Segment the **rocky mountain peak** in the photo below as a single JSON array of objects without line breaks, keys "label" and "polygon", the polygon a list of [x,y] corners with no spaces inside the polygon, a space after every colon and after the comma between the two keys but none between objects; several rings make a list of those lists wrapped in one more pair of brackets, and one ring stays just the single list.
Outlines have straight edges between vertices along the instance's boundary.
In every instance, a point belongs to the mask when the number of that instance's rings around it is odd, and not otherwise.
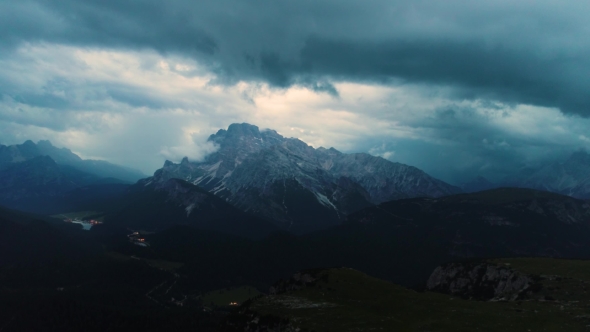
[{"label": "rocky mountain peak", "polygon": [[30,140],[26,140],[22,145],[23,147],[27,147],[31,148],[36,146],[34,142]]},{"label": "rocky mountain peak", "polygon": [[257,126],[246,123],[233,123],[228,127],[227,132],[227,136],[247,136],[260,137],[260,131],[258,127]]},{"label": "rocky mountain peak", "polygon": [[36,146],[40,154],[45,155],[51,156],[56,162],[63,164],[71,164],[81,162],[82,158],[75,154],[69,149],[65,148],[58,148],[52,145],[51,141],[45,140],[40,140]]},{"label": "rocky mountain peak", "polygon": [[419,169],[366,154],[344,154],[333,148],[315,148],[296,138],[285,138],[273,130],[260,130],[257,126],[242,123],[230,125],[227,130],[220,130],[208,139],[219,145],[219,149],[201,162],[190,162],[184,159],[180,164],[166,163],[164,167],[155,173],[153,180],[158,182],[173,178],[185,180],[225,199],[239,208],[277,222],[287,229],[294,229],[296,223],[306,223],[305,229],[320,228],[341,222],[346,215],[363,207],[393,199],[426,196],[435,197],[456,193],[460,190],[430,176]]},{"label": "rocky mountain peak", "polygon": [[[37,146],[41,148],[52,148],[54,147],[52,143],[48,140],[40,140],[39,142],[38,140]],[[26,142],[30,142],[33,143],[30,140]]]}]

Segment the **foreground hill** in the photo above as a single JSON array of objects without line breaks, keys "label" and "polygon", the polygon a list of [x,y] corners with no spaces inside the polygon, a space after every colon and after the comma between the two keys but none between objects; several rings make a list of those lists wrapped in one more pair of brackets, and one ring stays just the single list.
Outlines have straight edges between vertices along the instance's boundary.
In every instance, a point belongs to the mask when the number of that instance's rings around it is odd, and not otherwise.
[{"label": "foreground hill", "polygon": [[[265,291],[277,280],[288,278],[296,271],[311,268],[344,267],[356,269],[319,269],[311,275],[312,285],[297,289],[307,278],[275,284],[272,296],[258,298],[240,315],[223,326],[244,331],[243,324],[263,326],[275,323],[318,331],[347,330],[355,327],[416,329],[440,331],[482,330],[538,330],[541,325],[548,331],[563,329],[574,331],[589,324],[585,315],[587,308],[585,267],[571,264],[561,265],[552,260],[545,265],[523,264],[519,270],[515,259],[473,264],[444,264],[466,258],[514,256],[549,256],[589,258],[588,203],[564,196],[531,190],[505,189],[433,199],[417,198],[384,203],[352,214],[347,223],[316,232],[298,236],[285,232],[274,232],[259,241],[206,229],[217,222],[216,216],[233,213],[223,200],[185,181],[171,179],[162,183],[139,182],[129,192],[137,201],[119,200],[132,208],[119,219],[123,226],[139,213],[140,219],[164,230],[144,236],[150,247],[138,247],[127,240],[128,231],[110,236],[107,221],[88,232],[69,233],[47,223],[9,211],[9,227],[0,229],[0,257],[6,258],[0,266],[0,300],[8,310],[0,310],[0,322],[9,326],[6,330],[88,330],[89,325],[97,330],[154,330],[172,328],[179,330],[210,330],[219,323],[219,314],[230,309],[203,301],[221,293],[224,300],[237,293],[247,285]],[[515,287],[495,290],[493,275],[506,276]],[[175,225],[157,211],[167,211],[187,222],[183,225]],[[389,282],[409,286],[426,286],[436,292],[417,293]],[[224,224],[238,229],[245,219],[238,217]],[[201,209],[210,219],[191,218]],[[465,301],[462,297],[497,301],[493,302]],[[199,228],[199,222],[208,220],[207,227]],[[515,302],[496,302],[502,297]],[[30,225],[42,225],[39,231]],[[528,288],[514,288],[523,284]]]},{"label": "foreground hill", "polygon": [[0,330],[5,331],[163,331],[171,329],[178,331],[214,331],[219,319],[216,314],[208,314],[194,304],[194,300],[185,307],[174,305],[170,298],[178,295],[173,292],[156,292],[158,286],[168,282],[172,283],[179,277],[172,272],[163,269],[161,264],[114,255],[107,251],[120,243],[127,243],[125,236],[111,238],[78,229],[74,224],[55,223],[47,218],[0,208],[0,299]]},{"label": "foreground hill", "polygon": [[[566,196],[525,189],[501,189],[475,194],[464,194],[435,199],[418,198],[389,202],[365,209],[350,216],[347,223],[320,231],[298,236],[278,231],[259,241],[240,240],[220,234],[215,236],[185,227],[175,227],[146,237],[152,246],[147,251],[140,248],[128,252],[134,255],[185,262],[182,272],[190,277],[193,285],[208,285],[219,288],[242,285],[266,285],[294,271],[314,267],[347,266],[380,278],[408,286],[414,286],[425,281],[435,267],[443,263],[468,258],[534,256],[580,258],[590,259],[590,234],[588,213],[590,208],[587,203]],[[199,272],[207,269],[207,276]]]},{"label": "foreground hill", "polygon": [[590,230],[590,204],[584,201],[552,193],[529,189],[513,188],[500,188],[472,194],[462,194],[434,199],[420,198],[388,202],[365,209],[348,217],[351,222],[366,224],[396,224],[402,229],[414,228],[423,230],[423,236],[447,245],[449,254],[459,257],[471,257],[517,255],[576,257],[590,255],[590,246],[586,240]]},{"label": "foreground hill", "polygon": [[129,183],[133,183],[146,176],[139,171],[100,160],[84,160],[66,148],[58,148],[54,146],[48,141],[40,141],[36,144],[29,140],[22,144],[8,146],[0,145],[0,169],[9,167],[13,164],[29,160],[37,157],[48,156],[52,158],[57,164],[71,167],[79,171],[93,175],[100,178],[114,178]]},{"label": "foreground hill", "polygon": [[512,273],[519,273],[536,280],[536,285],[516,301],[488,302],[461,299],[454,296],[431,292],[417,292],[366,275],[360,272],[346,268],[304,271],[278,283],[271,289],[271,294],[252,300],[241,307],[239,311],[226,322],[224,331],[314,331],[319,332],[372,330],[397,331],[586,331],[590,320],[586,314],[586,309],[590,304],[590,293],[581,291],[590,280],[590,262],[540,259],[504,259],[491,264]]},{"label": "foreground hill", "polygon": [[71,234],[76,231],[75,227],[58,227],[45,217],[29,214],[0,207],[0,267],[15,265],[23,265],[28,266],[38,264],[45,264],[52,261],[65,261],[78,258],[93,253],[96,248],[89,244],[84,242],[80,236]]},{"label": "foreground hill", "polygon": [[119,207],[106,215],[105,223],[114,226],[153,231],[160,231],[175,226],[184,225],[199,229],[213,230],[244,237],[259,238],[269,234],[277,228],[271,223],[243,212],[220,198],[188,182],[177,179],[170,179],[163,182],[154,182],[150,180],[142,180],[127,189],[125,193],[114,204]]},{"label": "foreground hill", "polygon": [[366,154],[344,154],[334,149],[314,148],[295,138],[286,138],[272,130],[260,131],[258,127],[246,123],[230,125],[227,130],[220,130],[208,140],[218,145],[219,150],[208,156],[204,162],[190,162],[186,158],[179,164],[168,162],[153,175],[151,181],[160,182],[172,178],[183,179],[203,188],[241,209],[274,221],[279,227],[300,233],[324,228],[341,223],[346,215],[371,205],[394,199],[428,196],[435,197],[457,193],[461,190],[432,177],[417,168],[393,162]]}]

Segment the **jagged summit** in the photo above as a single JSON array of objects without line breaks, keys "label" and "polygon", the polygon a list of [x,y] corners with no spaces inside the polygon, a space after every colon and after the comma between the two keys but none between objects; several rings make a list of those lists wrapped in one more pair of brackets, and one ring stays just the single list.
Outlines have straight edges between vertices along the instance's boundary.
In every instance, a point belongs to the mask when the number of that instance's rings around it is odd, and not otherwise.
[{"label": "jagged summit", "polygon": [[426,196],[436,197],[461,192],[457,188],[431,177],[419,169],[363,153],[353,154],[344,154],[333,148],[314,148],[296,138],[285,138],[273,130],[261,130],[250,123],[231,124],[226,130],[222,129],[208,138],[219,145],[219,149],[201,162],[191,162],[185,158],[179,165],[167,161],[163,168],[157,171],[152,178],[145,180],[159,182],[174,178],[186,180],[228,201],[241,209],[267,218],[288,229],[309,230],[339,223],[345,219],[347,214],[370,205],[393,199]]}]

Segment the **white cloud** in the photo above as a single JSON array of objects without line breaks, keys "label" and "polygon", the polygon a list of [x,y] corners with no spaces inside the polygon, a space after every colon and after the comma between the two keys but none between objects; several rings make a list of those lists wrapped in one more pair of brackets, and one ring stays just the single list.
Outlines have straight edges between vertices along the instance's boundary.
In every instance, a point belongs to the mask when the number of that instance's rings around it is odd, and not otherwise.
[{"label": "white cloud", "polygon": [[343,82],[333,82],[340,94],[338,98],[299,86],[279,90],[259,82],[239,82],[231,87],[213,84],[216,77],[192,60],[175,56],[165,56],[149,51],[121,51],[46,44],[25,44],[14,53],[5,54],[0,59],[0,142],[7,144],[21,143],[26,139],[50,139],[55,145],[68,147],[85,157],[99,158],[138,168],[150,174],[167,159],[178,160],[184,156],[196,161],[217,148],[205,141],[209,135],[235,122],[249,122],[263,128],[271,128],[288,137],[297,137],[315,147],[333,147],[346,152],[361,151],[417,166],[449,180],[456,174],[492,170],[509,156],[528,162],[547,157],[547,151],[574,149],[588,145],[589,139],[585,136],[590,120],[563,115],[557,109],[520,105],[508,105],[479,100],[455,101],[445,89],[405,84],[389,85]]}]

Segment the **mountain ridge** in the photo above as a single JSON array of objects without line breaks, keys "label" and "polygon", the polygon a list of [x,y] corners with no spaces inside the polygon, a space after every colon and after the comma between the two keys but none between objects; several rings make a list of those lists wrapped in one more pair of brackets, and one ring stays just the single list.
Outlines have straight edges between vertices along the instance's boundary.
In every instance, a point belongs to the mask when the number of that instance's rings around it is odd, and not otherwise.
[{"label": "mountain ridge", "polygon": [[[245,123],[233,123],[226,129],[220,129],[207,140],[218,145],[219,149],[200,162],[190,162],[187,157],[177,164],[167,161],[162,168],[155,172],[152,181],[160,182],[172,178],[184,179],[226,200],[241,209],[272,220],[285,229],[305,232],[338,224],[346,219],[346,215],[368,206],[393,199],[427,196],[435,197],[462,192],[458,188],[430,176],[417,168],[361,153],[353,154],[344,154],[335,149],[315,148],[296,138],[285,138],[273,130],[261,130],[256,126]],[[295,214],[296,209],[307,209],[309,213]]]},{"label": "mountain ridge", "polygon": [[23,144],[11,145],[0,145],[0,170],[8,167],[13,164],[29,160],[36,157],[43,156],[49,156],[58,164],[72,167],[84,172],[92,174],[99,177],[108,178],[115,178],[130,183],[134,183],[138,180],[146,176],[138,170],[110,163],[106,161],[89,159],[87,160],[83,159],[66,148],[58,148],[52,145],[50,141],[46,140],[41,140],[36,144],[30,140],[26,140]]}]

